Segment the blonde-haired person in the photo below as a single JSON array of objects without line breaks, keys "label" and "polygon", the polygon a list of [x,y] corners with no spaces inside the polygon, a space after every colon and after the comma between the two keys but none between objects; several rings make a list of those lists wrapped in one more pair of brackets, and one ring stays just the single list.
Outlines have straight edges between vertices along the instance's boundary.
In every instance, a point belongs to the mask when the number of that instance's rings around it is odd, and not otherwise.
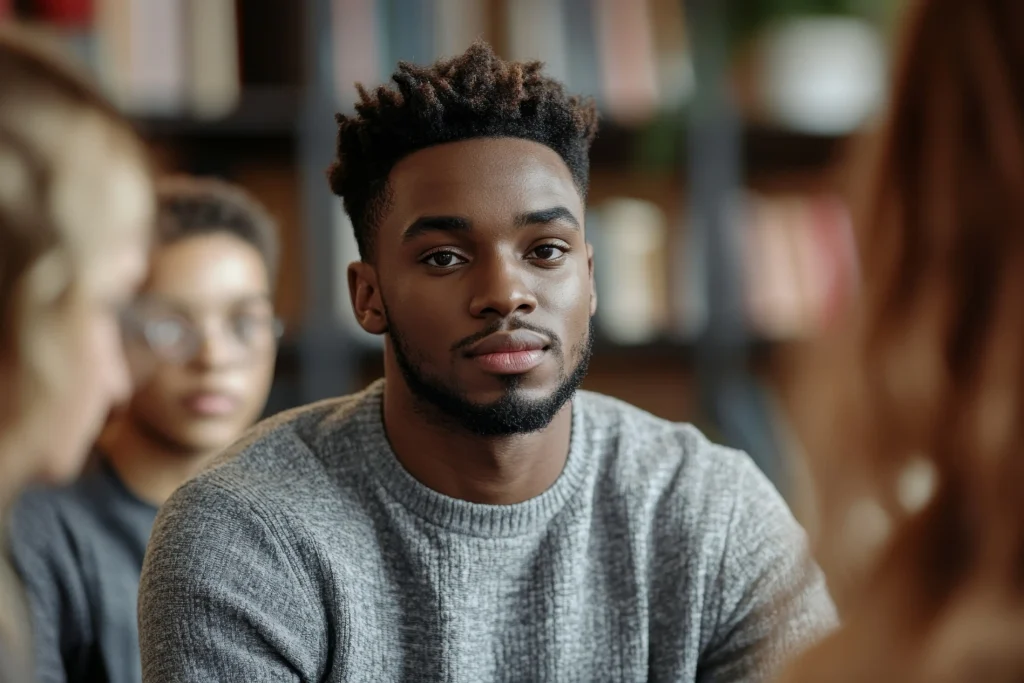
[{"label": "blonde-haired person", "polygon": [[272,380],[280,327],[272,303],[279,248],[276,222],[259,202],[241,188],[212,178],[172,177],[158,180],[156,227],[148,274],[125,326],[127,348],[136,382],[133,396],[111,416],[94,449],[95,460],[71,486],[42,487],[22,495],[9,517],[11,562],[23,580],[33,621],[35,672],[38,683],[139,683],[142,677],[138,642],[136,597],[143,559],[157,510],[173,492],[243,434],[263,412]]},{"label": "blonde-haired person", "polygon": [[[153,193],[143,147],[127,123],[74,71],[9,28],[0,31],[0,388],[0,522],[22,489],[36,481],[61,482],[76,475],[112,403],[127,397],[131,385],[121,342],[119,315],[145,274]],[[22,599],[7,561],[0,561],[0,680],[19,680],[27,669],[27,624]]]},{"label": "blonde-haired person", "polygon": [[864,290],[846,325],[836,336],[828,367],[813,372],[818,391],[806,393],[805,433],[820,504],[819,554],[844,617],[844,627],[794,665],[787,681],[995,682],[1024,680],[1024,384],[1024,3],[1014,0],[922,0],[908,7],[899,70],[876,160],[868,167],[870,183],[858,222]]}]

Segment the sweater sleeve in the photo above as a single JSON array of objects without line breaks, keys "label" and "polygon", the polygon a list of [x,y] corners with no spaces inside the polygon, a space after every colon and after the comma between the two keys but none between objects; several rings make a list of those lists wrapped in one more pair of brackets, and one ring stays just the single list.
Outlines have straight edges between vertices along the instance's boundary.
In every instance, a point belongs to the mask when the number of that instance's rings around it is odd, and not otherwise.
[{"label": "sweater sleeve", "polygon": [[185,486],[168,501],[157,518],[144,564],[139,597],[140,642],[144,683],[194,683],[216,681],[278,682],[318,680],[323,666],[328,628],[315,589],[289,540],[294,537],[254,499],[223,489],[204,477]]},{"label": "sweater sleeve", "polygon": [[785,661],[825,634],[837,624],[837,616],[822,574],[810,557],[805,534],[774,487],[749,458],[738,458],[737,482],[731,517],[714,594],[718,596],[715,634],[701,658],[698,679],[719,683],[769,680]]},{"label": "sweater sleeve", "polygon": [[9,549],[13,565],[23,583],[32,623],[32,640],[36,679],[41,683],[63,683],[77,678],[74,671],[84,671],[90,648],[94,645],[92,626],[89,619],[86,592],[73,545],[61,520],[56,500],[45,492],[35,492],[25,496],[13,509],[9,531]]}]

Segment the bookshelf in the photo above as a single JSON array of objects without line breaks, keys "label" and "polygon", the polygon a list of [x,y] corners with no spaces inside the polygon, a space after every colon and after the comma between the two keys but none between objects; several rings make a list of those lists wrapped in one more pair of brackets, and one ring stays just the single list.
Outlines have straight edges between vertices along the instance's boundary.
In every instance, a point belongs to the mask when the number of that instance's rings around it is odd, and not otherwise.
[{"label": "bookshelf", "polygon": [[[841,135],[811,135],[748,120],[729,108],[724,85],[730,81],[726,14],[734,4],[723,0],[649,0],[652,13],[674,4],[686,9],[687,48],[696,79],[688,105],[663,107],[651,119],[639,122],[606,115],[593,148],[590,204],[598,208],[623,197],[643,200],[663,213],[670,288],[678,294],[679,276],[691,267],[694,248],[688,239],[696,223],[705,220],[702,260],[714,279],[705,281],[708,328],[696,336],[672,318],[663,330],[636,344],[619,344],[605,336],[599,338],[586,387],[615,395],[670,419],[694,420],[734,445],[768,453],[759,459],[766,470],[778,470],[776,448],[759,378],[788,338],[768,335],[748,325],[739,284],[746,275],[731,246],[720,243],[722,198],[742,188],[790,191],[832,189],[831,173],[840,163],[849,138]],[[397,8],[409,3],[441,7],[441,0],[295,0],[248,0],[236,3],[239,76],[237,104],[221,118],[201,117],[187,111],[134,112],[139,131],[151,142],[160,169],[222,176],[246,186],[266,203],[283,225],[283,263],[276,303],[289,328],[280,351],[277,376],[268,412],[355,390],[381,373],[380,352],[352,342],[337,315],[348,303],[338,289],[337,199],[330,194],[323,173],[333,158],[336,110],[351,105],[338,90],[350,72],[339,73],[338,11],[387,5],[387,11],[375,16],[379,73],[364,64],[370,82],[385,79],[400,49],[387,43],[410,27],[394,27]],[[508,18],[510,0],[444,0],[447,8],[466,3],[479,5],[483,33],[503,55],[510,49],[535,49],[505,35],[516,22]],[[594,62],[572,54],[561,62],[574,80]],[[591,0],[558,0],[570,12],[593,11]],[[573,41],[587,41],[577,21],[564,24]],[[454,46],[461,38],[449,30],[441,43]],[[601,74],[591,71],[582,75],[601,88]],[[602,45],[592,42],[583,46],[597,57]],[[142,2],[147,0],[95,0],[98,4]],[[414,49],[430,52],[428,39]],[[659,25],[655,43],[664,39]],[[556,3],[538,3],[550,11]]]},{"label": "bookshelf", "polygon": [[184,138],[237,138],[242,137],[280,139],[291,139],[298,135],[302,90],[299,86],[276,85],[262,86],[249,86],[242,91],[237,107],[225,117],[211,120],[190,116],[137,115],[133,117],[141,133],[148,138],[155,140],[172,140]]}]

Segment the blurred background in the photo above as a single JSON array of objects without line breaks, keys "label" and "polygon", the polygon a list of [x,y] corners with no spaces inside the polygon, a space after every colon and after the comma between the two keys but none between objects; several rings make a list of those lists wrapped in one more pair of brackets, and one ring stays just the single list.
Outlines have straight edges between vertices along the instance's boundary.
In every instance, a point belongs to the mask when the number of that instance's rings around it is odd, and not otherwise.
[{"label": "blurred background", "polygon": [[787,382],[806,345],[857,287],[848,213],[848,160],[881,109],[889,75],[889,34],[901,8],[896,0],[0,0],[0,20],[23,23],[81,59],[150,141],[159,170],[225,177],[252,190],[282,223],[284,252],[276,305],[287,324],[268,413],[358,389],[381,374],[380,340],[360,333],[350,311],[344,267],[358,256],[349,223],[324,178],[334,153],[335,113],[353,108],[356,81],[372,85],[387,79],[398,59],[423,63],[460,52],[481,35],[505,58],[541,60],[570,90],[595,97],[604,119],[591,156],[592,179],[586,230],[595,247],[599,302],[597,351],[585,387],[622,398],[668,419],[693,421],[716,439],[749,451],[785,494],[791,486],[794,448],[786,420]]}]

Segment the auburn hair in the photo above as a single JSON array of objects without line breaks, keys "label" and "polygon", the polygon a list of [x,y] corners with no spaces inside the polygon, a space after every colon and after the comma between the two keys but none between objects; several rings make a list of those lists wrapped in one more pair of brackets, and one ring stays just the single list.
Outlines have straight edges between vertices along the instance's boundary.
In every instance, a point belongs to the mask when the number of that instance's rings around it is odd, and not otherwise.
[{"label": "auburn hair", "polygon": [[1024,482],[1024,186],[1024,3],[1008,0],[916,0],[907,10],[893,93],[870,163],[864,165],[866,194],[855,208],[863,290],[846,324],[829,339],[806,395],[814,411],[803,414],[809,463],[818,493],[817,550],[844,619],[842,628],[794,666],[787,681],[1024,681],[1024,498],[1018,489]]}]

